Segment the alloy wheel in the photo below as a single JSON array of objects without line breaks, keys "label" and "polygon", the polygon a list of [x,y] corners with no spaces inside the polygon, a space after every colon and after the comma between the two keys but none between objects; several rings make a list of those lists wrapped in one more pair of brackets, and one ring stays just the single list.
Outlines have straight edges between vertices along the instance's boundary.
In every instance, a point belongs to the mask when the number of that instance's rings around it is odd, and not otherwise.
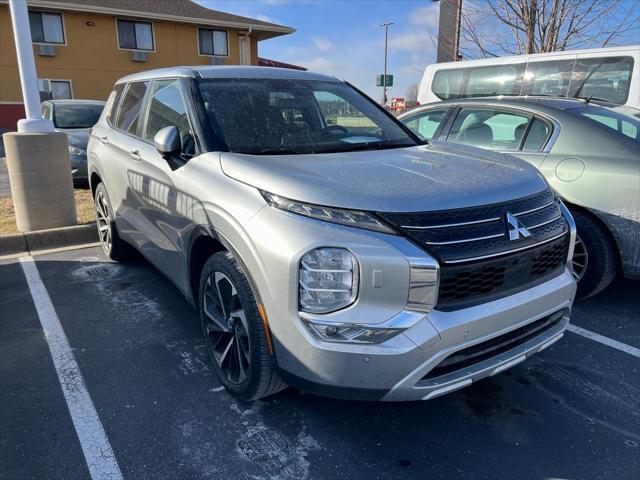
[{"label": "alloy wheel", "polygon": [[96,216],[100,242],[103,248],[107,254],[112,250],[112,236],[111,219],[106,198],[103,192],[99,191],[96,195],[95,203],[96,207]]},{"label": "alloy wheel", "polygon": [[203,304],[203,327],[211,355],[223,374],[230,383],[239,384],[246,379],[250,361],[250,345],[247,322],[245,312],[236,289],[230,279],[223,272],[215,271],[210,274],[205,283]]},{"label": "alloy wheel", "polygon": [[576,240],[572,259],[573,273],[574,278],[578,281],[582,279],[586,272],[588,265],[589,259],[588,252],[582,240],[579,236],[576,236]]}]

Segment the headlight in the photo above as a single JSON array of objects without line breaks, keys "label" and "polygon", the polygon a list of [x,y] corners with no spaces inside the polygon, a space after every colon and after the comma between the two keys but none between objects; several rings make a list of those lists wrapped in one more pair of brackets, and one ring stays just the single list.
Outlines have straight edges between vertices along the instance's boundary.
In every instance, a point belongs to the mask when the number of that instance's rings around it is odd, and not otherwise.
[{"label": "headlight", "polygon": [[390,227],[386,225],[372,215],[366,212],[313,205],[288,199],[266,192],[261,192],[267,203],[274,207],[297,214],[316,219],[343,225],[392,234],[396,232]]},{"label": "headlight", "polygon": [[68,148],[69,154],[72,155],[78,155],[78,156],[82,155],[86,155],[86,150],[78,147],[77,146],[69,145]]},{"label": "headlight", "polygon": [[355,256],[345,249],[337,248],[319,248],[306,253],[301,259],[299,269],[299,307],[301,311],[311,313],[329,313],[345,307],[353,303],[358,294],[359,275],[358,264]]}]

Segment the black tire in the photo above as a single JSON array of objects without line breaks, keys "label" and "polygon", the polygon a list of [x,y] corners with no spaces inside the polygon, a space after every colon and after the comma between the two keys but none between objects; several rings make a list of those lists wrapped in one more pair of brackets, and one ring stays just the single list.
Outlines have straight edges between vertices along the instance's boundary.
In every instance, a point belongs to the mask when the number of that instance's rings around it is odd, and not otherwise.
[{"label": "black tire", "polygon": [[575,274],[579,272],[580,266],[584,270],[578,277],[578,286],[576,299],[584,299],[597,294],[606,288],[616,276],[618,269],[618,258],[613,241],[608,231],[595,219],[591,215],[574,209],[572,213],[577,226],[577,238],[573,261]]},{"label": "black tire", "polygon": [[96,211],[96,222],[101,246],[105,254],[111,259],[115,261],[125,261],[131,258],[133,248],[129,244],[122,240],[118,234],[115,222],[115,218],[107,192],[104,183],[99,183],[95,189],[94,200]]},{"label": "black tire", "polygon": [[276,373],[265,330],[250,283],[240,264],[230,252],[220,252],[210,256],[203,267],[199,287],[199,309],[201,324],[212,362],[220,381],[231,394],[243,401],[253,401],[279,392],[287,387]]}]

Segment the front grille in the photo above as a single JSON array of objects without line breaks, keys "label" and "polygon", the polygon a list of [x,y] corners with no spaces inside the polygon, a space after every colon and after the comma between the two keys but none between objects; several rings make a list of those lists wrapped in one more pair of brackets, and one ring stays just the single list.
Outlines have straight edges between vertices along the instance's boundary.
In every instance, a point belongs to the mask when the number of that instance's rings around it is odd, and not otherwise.
[{"label": "front grille", "polygon": [[[552,192],[548,190],[539,194],[509,202],[465,209],[416,213],[378,213],[382,218],[396,227],[410,239],[436,257],[441,264],[439,297],[436,309],[448,311],[465,308],[496,299],[530,288],[562,272],[569,245],[569,227]],[[506,213],[511,213],[529,232],[531,236],[510,241],[505,217]]]},{"label": "front grille", "polygon": [[551,329],[562,320],[563,310],[528,324],[515,330],[481,343],[456,352],[446,358],[424,376],[421,380],[427,380],[442,376],[474,365],[512,349]]}]

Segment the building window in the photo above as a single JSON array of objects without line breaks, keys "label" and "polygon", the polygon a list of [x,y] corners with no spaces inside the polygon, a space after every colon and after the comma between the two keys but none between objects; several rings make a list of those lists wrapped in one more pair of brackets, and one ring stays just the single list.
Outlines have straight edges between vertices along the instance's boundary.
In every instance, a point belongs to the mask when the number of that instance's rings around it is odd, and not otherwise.
[{"label": "building window", "polygon": [[29,20],[32,40],[35,43],[65,44],[62,16],[60,13],[39,12],[31,11],[29,13]]},{"label": "building window", "polygon": [[60,80],[38,79],[38,85],[41,101],[49,100],[72,99],[72,94],[71,81],[67,80]]},{"label": "building window", "polygon": [[199,52],[201,55],[216,56],[228,56],[228,36],[226,31],[222,30],[215,30],[204,28],[198,28],[198,38]]},{"label": "building window", "polygon": [[119,45],[120,49],[141,50],[151,51],[154,50],[152,24],[149,22],[143,22],[117,19],[117,26]]}]

